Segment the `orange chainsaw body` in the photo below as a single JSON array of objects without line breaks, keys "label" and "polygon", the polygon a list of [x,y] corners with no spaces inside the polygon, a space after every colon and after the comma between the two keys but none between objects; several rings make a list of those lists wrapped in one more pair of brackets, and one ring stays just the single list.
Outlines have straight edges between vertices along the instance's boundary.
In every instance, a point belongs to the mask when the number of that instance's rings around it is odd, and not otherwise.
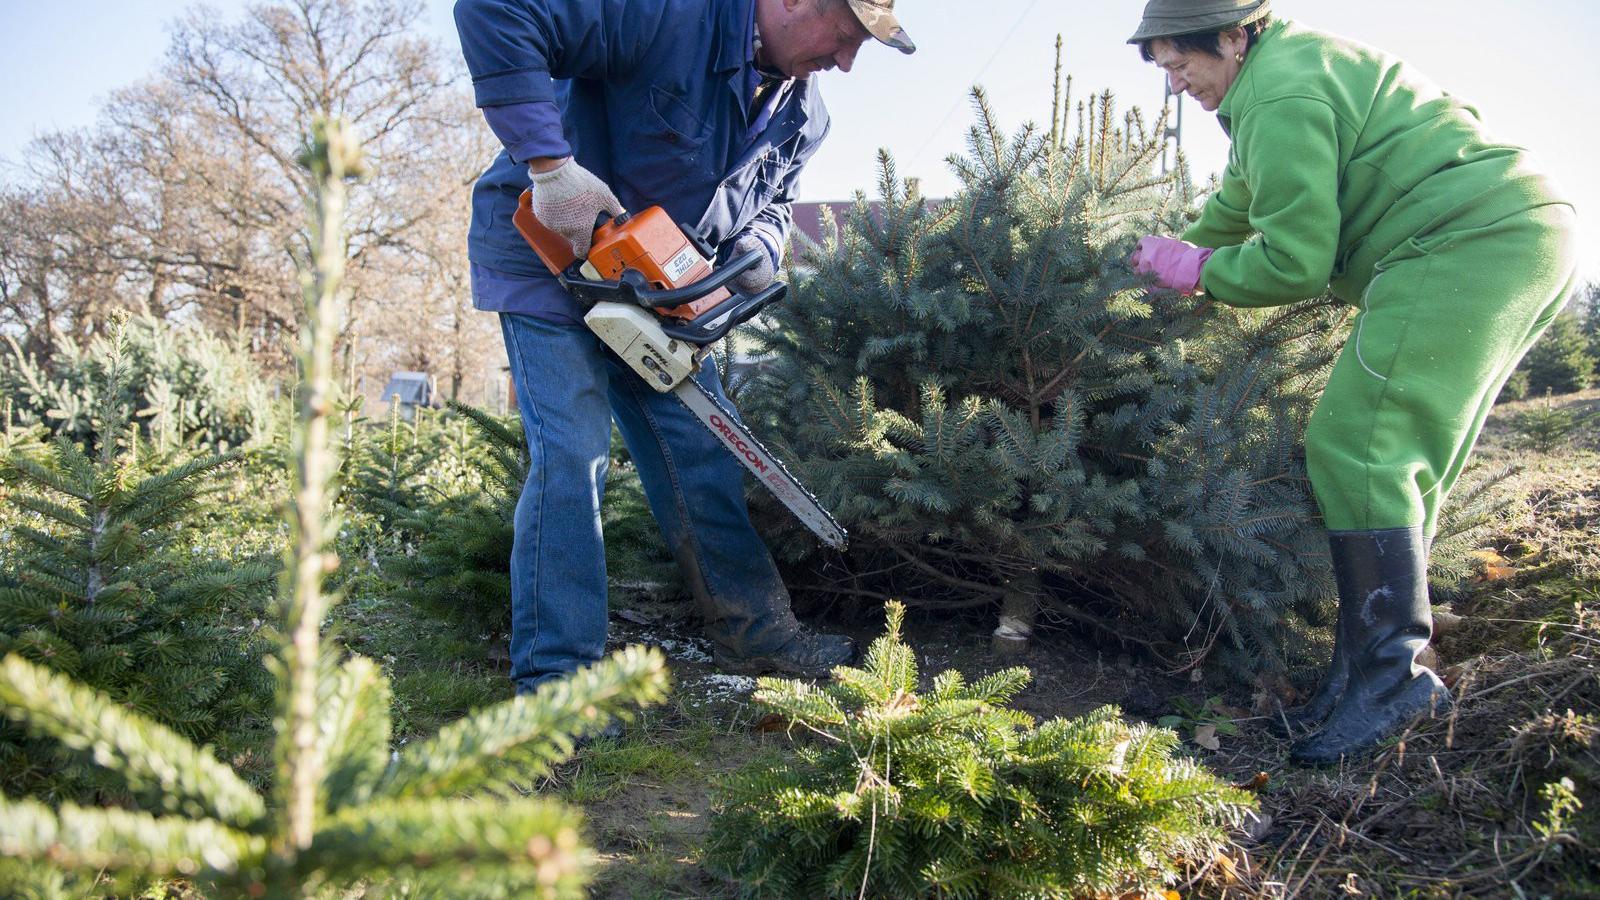
[{"label": "orange chainsaw body", "polygon": [[[668,214],[658,206],[652,206],[634,215],[622,214],[596,229],[587,261],[594,271],[588,277],[609,280],[619,279],[624,269],[634,269],[642,274],[654,289],[682,288],[706,277],[712,273],[712,266]],[[513,222],[552,273],[561,274],[576,261],[571,243],[539,222],[531,210],[531,191],[523,191]],[[658,312],[669,317],[691,320],[730,296],[726,289],[719,289],[694,302]]]}]

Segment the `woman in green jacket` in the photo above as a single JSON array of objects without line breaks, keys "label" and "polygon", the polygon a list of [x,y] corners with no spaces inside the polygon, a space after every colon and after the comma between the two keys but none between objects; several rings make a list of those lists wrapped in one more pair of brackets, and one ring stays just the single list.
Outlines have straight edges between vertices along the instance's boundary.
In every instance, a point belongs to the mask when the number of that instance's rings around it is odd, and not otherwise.
[{"label": "woman in green jacket", "polygon": [[1450,702],[1447,688],[1418,659],[1432,635],[1425,567],[1439,508],[1460,473],[1499,388],[1572,291],[1576,264],[1575,212],[1523,149],[1491,139],[1474,109],[1445,93],[1396,58],[1359,44],[1270,17],[1268,0],[1151,0],[1131,43],[1166,72],[1174,93],[1185,92],[1218,117],[1232,144],[1220,185],[1182,238],[1142,238],[1132,264],[1165,287],[1236,306],[1265,307],[1318,296],[1328,287],[1359,312],[1306,433],[1307,471],[1329,535],[1340,601],[1334,654],[1321,686],[1308,704],[1283,716],[1292,736],[1315,727],[1292,746],[1291,759],[1308,764],[1328,763],[1369,749],[1417,716],[1441,711]]}]

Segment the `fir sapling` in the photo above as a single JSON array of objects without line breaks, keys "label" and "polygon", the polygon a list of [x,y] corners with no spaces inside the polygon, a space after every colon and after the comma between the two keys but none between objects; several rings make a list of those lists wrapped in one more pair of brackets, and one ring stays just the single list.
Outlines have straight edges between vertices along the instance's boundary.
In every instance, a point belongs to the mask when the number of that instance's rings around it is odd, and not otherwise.
[{"label": "fir sapling", "polygon": [[511,782],[536,779],[572,751],[575,736],[663,697],[667,681],[660,652],[633,647],[523,697],[484,708],[397,752],[391,746],[390,683],[373,662],[357,655],[342,660],[320,637],[333,597],[324,591],[325,578],[337,570],[331,496],[337,464],[330,419],[336,405],[331,348],[339,325],[345,244],[342,227],[346,180],[361,169],[360,146],[342,123],[318,121],[305,160],[315,176],[312,254],[303,279],[306,324],[299,359],[303,374],[292,435],[290,533],[281,585],[281,643],[273,662],[278,676],[274,786],[259,793],[212,752],[98,692],[12,653],[0,661],[0,709],[35,735],[93,755],[95,763],[122,780],[141,801],[136,809],[88,808],[0,796],[0,878],[14,879],[22,865],[72,875],[96,893],[140,887],[153,879],[180,878],[215,896],[312,897],[410,876],[449,896],[580,897],[592,857],[579,836],[579,815],[553,799],[515,797]]},{"label": "fir sapling", "polygon": [[[22,440],[0,457],[0,483],[18,518],[0,541],[0,655],[14,653],[71,676],[196,741],[214,743],[230,755],[248,748],[267,721],[272,686],[260,664],[266,650],[264,637],[235,623],[260,620],[278,567],[266,558],[231,561],[197,558],[180,545],[238,460],[238,454],[164,452],[141,436],[131,408],[127,321],[117,320],[100,341],[101,378],[84,446],[64,432],[42,447]],[[0,783],[8,789],[82,800],[112,800],[120,796],[115,784],[54,743],[26,739],[16,727],[0,721]]]},{"label": "fir sapling", "polygon": [[747,897],[1051,897],[1120,896],[1167,886],[1185,863],[1209,860],[1253,801],[1179,753],[1180,739],[1170,730],[1123,721],[1115,707],[1041,724],[1006,704],[1031,678],[1026,668],[1010,668],[969,683],[955,670],[937,676],[926,693],[919,693],[916,656],[900,637],[904,606],[889,603],[887,632],[872,644],[860,669],[840,667],[829,684],[761,678],[755,700],[786,721],[793,743],[779,758],[755,762],[736,774],[717,797],[707,851],[707,867],[736,882]]}]

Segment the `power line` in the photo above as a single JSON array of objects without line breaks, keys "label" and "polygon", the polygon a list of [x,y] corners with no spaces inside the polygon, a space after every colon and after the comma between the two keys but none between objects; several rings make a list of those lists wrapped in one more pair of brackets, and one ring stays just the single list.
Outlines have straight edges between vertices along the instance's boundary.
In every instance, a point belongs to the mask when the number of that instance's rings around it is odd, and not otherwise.
[{"label": "power line", "polygon": [[[1037,5],[1038,0],[1031,0],[996,46],[990,56],[974,77],[970,80],[970,84],[977,84],[1004,47],[1015,33],[1031,10]],[[908,162],[908,166],[917,162],[958,108],[965,102],[963,98],[953,103],[944,116],[930,133],[925,141]]]}]

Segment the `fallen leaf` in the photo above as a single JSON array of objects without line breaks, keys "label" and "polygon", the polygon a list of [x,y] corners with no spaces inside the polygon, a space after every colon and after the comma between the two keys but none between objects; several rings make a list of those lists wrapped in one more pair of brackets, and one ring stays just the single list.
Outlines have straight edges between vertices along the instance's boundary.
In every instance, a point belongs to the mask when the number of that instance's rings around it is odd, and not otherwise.
[{"label": "fallen leaf", "polygon": [[1216,736],[1216,726],[1209,724],[1195,726],[1192,738],[1194,743],[1206,749],[1215,751],[1220,749],[1220,742]]},{"label": "fallen leaf", "polygon": [[1509,566],[1484,566],[1476,580],[1480,583],[1485,583],[1503,580],[1511,577],[1515,574],[1513,568]]},{"label": "fallen leaf", "polygon": [[1475,657],[1447,667],[1439,671],[1440,679],[1449,687],[1453,688],[1465,677],[1469,676],[1479,663],[1481,658]]},{"label": "fallen leaf", "polygon": [[885,718],[902,718],[919,709],[920,703],[916,695],[908,693],[902,690],[897,692],[884,707],[883,712]]},{"label": "fallen leaf", "polygon": [[1254,716],[1274,716],[1280,704],[1285,707],[1293,705],[1299,693],[1288,679],[1280,673],[1257,676],[1251,699],[1251,711]]},{"label": "fallen leaf", "polygon": [[1247,782],[1236,784],[1235,787],[1241,790],[1256,792],[1263,790],[1270,781],[1270,775],[1266,772],[1259,772]]},{"label": "fallen leaf", "polygon": [[1416,657],[1417,663],[1430,669],[1435,670],[1439,668],[1439,660],[1437,652],[1434,647],[1430,645],[1424,648]]},{"label": "fallen leaf", "polygon": [[1512,576],[1514,571],[1508,560],[1496,551],[1490,550],[1477,550],[1468,555],[1476,570],[1476,575],[1474,580],[1480,583],[1501,580]]},{"label": "fallen leaf", "polygon": [[1238,875],[1237,870],[1232,860],[1222,851],[1218,850],[1215,855],[1215,862],[1217,867],[1228,883],[1237,883],[1238,879]]},{"label": "fallen leaf", "polygon": [[1457,629],[1463,621],[1463,617],[1447,611],[1438,611],[1433,614],[1433,631],[1435,638],[1447,634]]}]

